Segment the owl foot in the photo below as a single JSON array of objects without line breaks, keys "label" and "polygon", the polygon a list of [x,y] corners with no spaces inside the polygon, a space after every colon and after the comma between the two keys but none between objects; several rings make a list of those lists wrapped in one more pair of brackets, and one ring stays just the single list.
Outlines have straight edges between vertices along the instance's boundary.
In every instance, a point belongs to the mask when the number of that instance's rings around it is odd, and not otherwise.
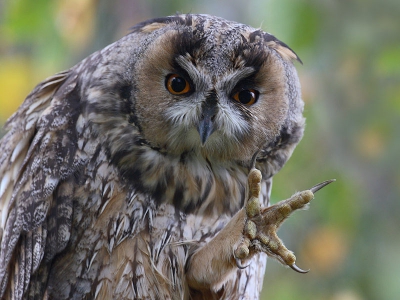
[{"label": "owl foot", "polygon": [[251,251],[264,252],[269,256],[274,257],[283,264],[288,266],[297,272],[302,273],[307,273],[308,271],[300,269],[295,263],[296,259],[295,255],[285,247],[276,232],[285,219],[289,217],[294,211],[305,207],[314,197],[314,193],[336,180],[329,180],[318,184],[308,190],[298,192],[288,199],[281,201],[274,205],[266,208],[262,208],[259,199],[261,178],[262,180],[261,172],[253,167],[248,176],[248,200],[245,207],[247,217],[243,232],[244,239],[234,251],[234,255],[238,269],[247,267],[242,264],[242,260],[248,258]]}]

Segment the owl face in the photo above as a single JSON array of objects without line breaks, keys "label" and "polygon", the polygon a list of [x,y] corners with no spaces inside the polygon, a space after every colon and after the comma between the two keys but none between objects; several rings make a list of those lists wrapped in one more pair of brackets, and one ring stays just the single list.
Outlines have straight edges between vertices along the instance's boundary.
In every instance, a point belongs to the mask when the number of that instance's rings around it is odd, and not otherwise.
[{"label": "owl face", "polygon": [[250,27],[216,18],[211,20],[203,16],[194,16],[185,22],[153,23],[141,28],[142,32],[150,31],[147,45],[142,58],[135,68],[135,107],[137,122],[145,139],[151,146],[171,155],[194,152],[208,159],[247,161],[258,150],[275,139],[286,120],[290,109],[290,102],[297,101],[298,95],[291,95],[288,91],[289,82],[294,80],[297,85],[297,77],[286,70],[285,58],[281,59],[284,52],[294,55],[291,51],[274,41],[270,35]]},{"label": "owl face", "polygon": [[[180,15],[152,20],[134,26],[132,33],[90,57],[76,67],[76,71],[81,72],[82,88],[85,92],[85,118],[95,127],[90,131],[104,142],[110,160],[132,178],[138,178],[152,166],[158,175],[157,167],[161,161],[175,165],[182,161],[190,161],[196,166],[192,168],[196,173],[208,161],[213,163],[240,162],[247,166],[256,152],[263,151],[261,159],[266,159],[270,150],[292,136],[296,136],[296,144],[301,137],[304,124],[302,113],[303,109],[298,78],[292,61],[299,58],[289,47],[269,34],[245,25],[206,15]],[[280,167],[287,160],[283,157],[277,160]],[[265,176],[271,171],[265,170]],[[199,172],[198,177],[205,172]]]}]

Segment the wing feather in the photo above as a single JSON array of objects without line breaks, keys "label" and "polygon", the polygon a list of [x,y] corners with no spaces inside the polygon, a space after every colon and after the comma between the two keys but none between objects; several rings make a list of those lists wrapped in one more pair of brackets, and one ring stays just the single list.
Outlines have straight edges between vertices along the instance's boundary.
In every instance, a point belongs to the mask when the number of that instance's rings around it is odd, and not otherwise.
[{"label": "wing feather", "polygon": [[[51,259],[58,252],[64,248],[69,238],[69,227],[71,223],[72,208],[72,200],[56,189],[61,181],[73,173],[76,168],[83,163],[82,155],[77,149],[77,141],[74,128],[79,112],[80,99],[77,76],[72,69],[57,74],[47,79],[36,87],[26,99],[19,109],[6,123],[6,127],[9,131],[0,142],[0,238],[1,242],[0,257],[0,297],[13,297],[20,300],[28,288],[32,274],[38,269],[47,249],[52,249],[46,258]],[[10,287],[5,296],[6,286]],[[8,283],[9,278],[12,282]]]}]

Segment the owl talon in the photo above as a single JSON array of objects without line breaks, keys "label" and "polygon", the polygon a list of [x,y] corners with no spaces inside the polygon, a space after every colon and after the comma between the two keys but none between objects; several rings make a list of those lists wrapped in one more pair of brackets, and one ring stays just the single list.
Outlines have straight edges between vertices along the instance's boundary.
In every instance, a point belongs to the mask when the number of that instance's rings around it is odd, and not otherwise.
[{"label": "owl talon", "polygon": [[236,264],[239,269],[243,269],[247,268],[250,264],[249,262],[247,265],[244,265],[242,264],[240,259],[239,258],[235,258]]},{"label": "owl talon", "polygon": [[314,194],[321,189],[331,183],[337,180],[335,179],[330,179],[332,180],[327,180],[314,186],[309,190]]},{"label": "owl talon", "polygon": [[[246,202],[246,211],[247,219],[245,223],[243,234],[250,243],[250,247],[258,251],[264,252],[268,255],[276,258],[281,262],[299,273],[308,273],[310,270],[304,270],[298,267],[295,263],[296,258],[292,252],[287,249],[277,235],[276,232],[282,223],[295,211],[304,207],[314,198],[314,193],[336,180],[333,179],[325,181],[314,186],[311,189],[296,193],[288,199],[281,201],[276,204],[266,208],[262,208],[259,199],[261,178],[262,180],[261,172],[253,167],[248,174],[248,198]],[[241,269],[244,268],[239,259],[239,256],[235,256],[237,266]],[[252,162],[253,165],[257,155],[254,155]],[[236,253],[241,249],[239,246]]]},{"label": "owl talon", "polygon": [[258,155],[260,152],[260,150],[259,150],[254,154],[253,154],[250,165],[250,170],[255,169],[255,167]]},{"label": "owl talon", "polygon": [[305,270],[304,270],[300,268],[294,263],[291,265],[289,265],[290,268],[299,273],[305,274],[309,272],[310,270],[311,269]]}]

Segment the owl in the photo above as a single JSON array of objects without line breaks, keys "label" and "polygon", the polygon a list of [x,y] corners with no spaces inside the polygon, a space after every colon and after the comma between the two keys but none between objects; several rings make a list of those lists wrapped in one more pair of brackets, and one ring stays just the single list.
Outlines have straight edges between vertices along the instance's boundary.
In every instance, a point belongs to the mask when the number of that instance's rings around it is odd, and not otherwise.
[{"label": "owl", "polygon": [[70,69],[57,74],[40,83],[6,124],[7,132],[0,142],[0,294],[2,299],[259,299],[268,255],[300,272],[293,255],[276,235],[276,229],[291,212],[305,205],[320,186],[297,194],[285,201],[269,207],[272,178],[288,160],[303,134],[304,122],[299,81],[293,62],[300,59],[288,46],[270,34],[249,26],[206,15],[185,14],[150,20],[134,26],[128,35],[88,57]]}]

